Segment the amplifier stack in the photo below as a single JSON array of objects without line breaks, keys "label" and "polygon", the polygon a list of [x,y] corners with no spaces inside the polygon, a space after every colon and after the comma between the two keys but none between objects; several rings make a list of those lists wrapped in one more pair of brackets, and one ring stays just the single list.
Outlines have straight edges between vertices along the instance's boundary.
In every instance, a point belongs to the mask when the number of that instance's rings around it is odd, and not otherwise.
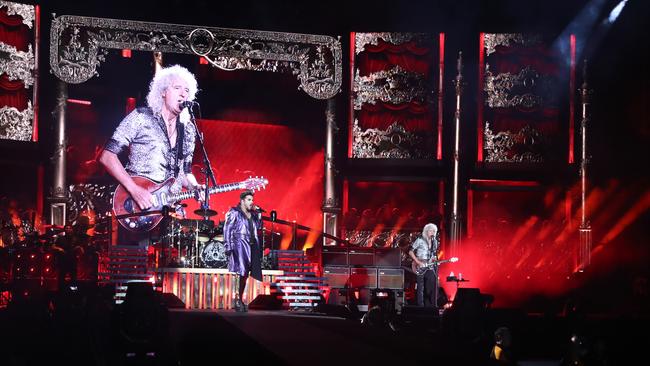
[{"label": "amplifier stack", "polygon": [[323,276],[331,290],[330,297],[330,303],[344,301],[346,296],[341,297],[341,291],[344,289],[358,292],[358,305],[360,310],[366,310],[372,289],[379,289],[396,290],[398,301],[403,300],[404,278],[404,270],[401,266],[401,255],[400,248],[355,248],[327,247],[322,249]]}]

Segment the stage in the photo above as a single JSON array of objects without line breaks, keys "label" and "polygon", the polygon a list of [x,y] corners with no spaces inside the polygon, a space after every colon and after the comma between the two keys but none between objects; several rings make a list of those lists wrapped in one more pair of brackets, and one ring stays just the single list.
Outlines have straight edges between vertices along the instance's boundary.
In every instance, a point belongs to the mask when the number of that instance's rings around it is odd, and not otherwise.
[{"label": "stage", "polygon": [[56,361],[68,364],[119,364],[200,365],[208,363],[247,364],[262,362],[266,365],[343,365],[364,364],[401,365],[405,364],[480,365],[488,363],[495,328],[506,325],[512,330],[515,354],[520,365],[557,365],[570,354],[570,336],[591,331],[585,347],[599,347],[611,364],[622,364],[626,361],[648,359],[641,351],[647,348],[647,339],[631,337],[648,326],[648,319],[604,318],[589,317],[578,319],[554,315],[533,316],[514,309],[491,309],[476,325],[480,331],[477,337],[470,337],[459,331],[445,326],[445,316],[422,319],[396,318],[394,328],[383,324],[364,324],[357,318],[345,318],[318,312],[273,311],[251,310],[247,313],[224,310],[170,309],[161,313],[160,318],[150,318],[158,330],[148,339],[143,325],[136,337],[128,333],[118,320],[125,310],[121,307],[98,301],[88,301],[86,307],[58,298],[48,311],[45,304],[32,303],[0,310],[0,320],[7,330],[0,337],[0,350],[7,364],[32,364]]},{"label": "stage", "polygon": [[[186,309],[231,309],[233,296],[236,292],[236,285],[235,276],[226,269],[200,268],[161,268],[153,270],[158,279],[162,281],[162,291],[176,295],[185,305]],[[249,277],[243,300],[248,303],[261,294],[270,294],[270,284],[274,282],[274,278],[283,274],[282,270],[262,270],[263,281],[261,282]]]}]

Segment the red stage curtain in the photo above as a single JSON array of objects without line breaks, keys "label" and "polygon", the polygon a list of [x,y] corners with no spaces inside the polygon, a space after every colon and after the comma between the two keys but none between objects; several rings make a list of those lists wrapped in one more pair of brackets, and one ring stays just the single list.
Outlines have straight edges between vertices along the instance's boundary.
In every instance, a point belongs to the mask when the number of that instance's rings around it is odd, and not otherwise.
[{"label": "red stage curtain", "polygon": [[414,41],[398,45],[394,45],[379,39],[377,46],[370,45],[366,45],[365,51],[358,55],[355,62],[361,76],[366,76],[384,70],[389,70],[395,66],[399,66],[406,70],[423,74],[427,79],[431,70],[431,53],[429,48],[421,47],[416,46]]},{"label": "red stage curtain", "polygon": [[[492,108],[485,104],[482,120],[489,122],[491,130],[495,133],[507,131],[516,133],[526,126],[530,126],[539,133],[543,139],[528,147],[540,154],[540,158],[545,162],[557,160],[558,151],[562,150],[557,148],[566,132],[563,126],[561,113],[562,107],[568,105],[568,100],[562,99],[568,89],[568,73],[566,56],[558,53],[552,46],[551,40],[547,39],[534,45],[527,44],[513,43],[508,46],[497,46],[494,53],[485,56],[484,67],[488,64],[490,73],[494,76],[506,73],[517,75],[527,68],[531,68],[539,77],[524,81],[526,84],[517,86],[508,92],[510,97],[531,93],[540,98],[541,103],[532,107],[526,107],[522,105],[507,107],[496,107]],[[479,80],[481,86],[485,88],[485,80]],[[523,151],[511,151],[512,154],[519,154]],[[484,88],[484,99],[488,96]],[[485,103],[485,99],[478,102]]]},{"label": "red stage curtain", "polygon": [[384,130],[393,123],[397,121],[409,131],[432,131],[432,119],[431,110],[424,105],[414,102],[406,103],[398,105],[388,103],[378,102],[374,105],[370,104],[363,105],[362,109],[357,115],[363,129],[372,128],[376,128]]},{"label": "red stage curtain", "polygon": [[[377,45],[365,44],[363,52],[355,56],[354,65],[360,76],[368,76],[383,71],[391,70],[397,66],[410,73],[419,73],[428,85],[435,85],[430,80],[434,75],[433,59],[435,55],[433,42],[423,45],[421,41],[410,41],[397,45],[378,39]],[[392,124],[396,122],[403,126],[407,131],[418,132],[429,132],[434,130],[435,111],[433,105],[426,102],[413,101],[397,104],[375,100],[374,104],[364,103],[360,109],[354,113],[361,129],[376,128],[384,131]]]},{"label": "red stage curtain", "polygon": [[0,42],[16,47],[19,51],[27,51],[30,40],[31,32],[27,26],[22,23],[22,18],[17,15],[8,16],[6,13],[6,9],[0,9]]},{"label": "red stage curtain", "polygon": [[[0,42],[15,47],[19,51],[27,51],[31,40],[31,32],[29,28],[22,23],[22,18],[17,15],[7,15],[6,8],[0,8]],[[6,74],[0,75],[0,105],[5,106],[14,107],[21,111],[27,108],[28,94],[24,84],[21,80],[10,80]]]}]

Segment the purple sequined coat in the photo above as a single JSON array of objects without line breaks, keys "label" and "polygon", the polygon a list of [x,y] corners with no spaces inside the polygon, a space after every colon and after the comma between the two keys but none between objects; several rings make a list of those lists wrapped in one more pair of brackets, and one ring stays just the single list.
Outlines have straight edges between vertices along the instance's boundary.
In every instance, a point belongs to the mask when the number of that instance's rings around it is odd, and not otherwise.
[{"label": "purple sequined coat", "polygon": [[254,231],[252,234],[257,244],[255,245],[253,250],[251,250],[251,236],[248,219],[239,206],[231,208],[226,214],[224,226],[224,241],[226,252],[229,253],[228,271],[244,276],[250,272],[250,276],[262,282],[260,243],[258,236],[257,230],[261,229],[262,223],[258,216],[254,214],[252,216]]}]

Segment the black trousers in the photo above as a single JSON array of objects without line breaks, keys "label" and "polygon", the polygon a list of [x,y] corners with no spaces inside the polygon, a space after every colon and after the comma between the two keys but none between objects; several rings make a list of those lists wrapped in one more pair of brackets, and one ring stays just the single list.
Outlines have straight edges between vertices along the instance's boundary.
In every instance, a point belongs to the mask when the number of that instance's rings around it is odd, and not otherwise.
[{"label": "black trousers", "polygon": [[76,257],[74,253],[61,253],[57,259],[58,275],[58,290],[61,291],[64,289],[66,280],[65,282],[66,275],[70,274],[70,280],[72,286],[76,285],[77,281],[77,261]]},{"label": "black trousers", "polygon": [[418,306],[435,307],[437,306],[437,271],[432,270],[428,270],[422,275],[418,275],[416,279],[416,297]]}]

